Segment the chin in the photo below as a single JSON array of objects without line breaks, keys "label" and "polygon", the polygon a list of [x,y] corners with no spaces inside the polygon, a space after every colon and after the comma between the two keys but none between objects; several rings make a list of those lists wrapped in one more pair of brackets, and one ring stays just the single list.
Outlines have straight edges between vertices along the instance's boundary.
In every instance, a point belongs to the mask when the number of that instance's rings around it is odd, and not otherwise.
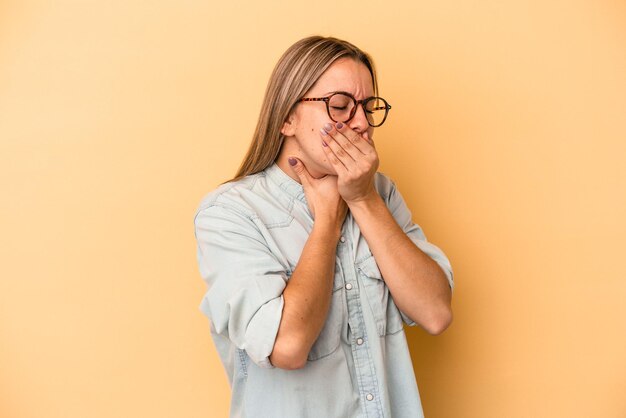
[{"label": "chin", "polygon": [[327,175],[337,175],[336,171],[332,165],[326,160],[318,162],[313,160],[309,162],[303,162],[308,171],[310,175],[314,178],[318,179],[323,177]]},{"label": "chin", "polygon": [[320,170],[318,172],[319,175],[317,176],[318,178],[323,177],[327,175],[330,175],[337,176],[337,173],[334,167],[330,162],[324,161],[324,163],[320,166]]}]

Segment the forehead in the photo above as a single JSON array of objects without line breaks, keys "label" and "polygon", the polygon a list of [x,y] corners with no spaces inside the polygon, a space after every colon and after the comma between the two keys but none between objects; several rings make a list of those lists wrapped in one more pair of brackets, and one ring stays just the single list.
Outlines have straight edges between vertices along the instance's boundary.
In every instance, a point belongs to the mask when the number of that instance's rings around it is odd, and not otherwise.
[{"label": "forehead", "polygon": [[333,63],[321,76],[310,90],[308,94],[314,94],[325,95],[332,92],[339,91],[345,91],[351,93],[358,99],[362,97],[368,97],[373,95],[373,81],[370,73],[367,67],[361,62],[351,58],[341,58]]}]

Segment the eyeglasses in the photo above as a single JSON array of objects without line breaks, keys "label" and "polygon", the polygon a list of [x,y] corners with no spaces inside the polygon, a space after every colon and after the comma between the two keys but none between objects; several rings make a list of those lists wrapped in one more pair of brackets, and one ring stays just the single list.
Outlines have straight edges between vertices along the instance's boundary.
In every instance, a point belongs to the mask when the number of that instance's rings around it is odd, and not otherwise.
[{"label": "eyeglasses", "polygon": [[364,110],[368,124],[373,127],[381,126],[385,121],[391,106],[382,97],[371,97],[361,100],[357,100],[350,94],[346,92],[336,92],[327,97],[317,98],[301,98],[298,102],[311,101],[325,101],[329,117],[335,122],[340,122],[345,123],[352,119],[356,113],[358,104],[361,104]]}]

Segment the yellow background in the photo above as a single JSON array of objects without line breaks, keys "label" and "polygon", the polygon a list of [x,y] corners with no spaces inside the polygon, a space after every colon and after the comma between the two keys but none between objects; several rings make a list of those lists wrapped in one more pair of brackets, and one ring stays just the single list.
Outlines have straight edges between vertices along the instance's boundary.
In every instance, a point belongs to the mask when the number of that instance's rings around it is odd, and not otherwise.
[{"label": "yellow background", "polygon": [[210,338],[208,322],[197,309],[205,289],[196,266],[193,213],[202,196],[234,174],[249,144],[269,74],[282,52],[296,40],[312,34],[333,35],[350,40],[373,55],[380,74],[381,94],[394,106],[386,125],[376,132],[382,171],[394,178],[427,237],[447,253],[455,271],[454,323],[443,335],[433,338],[418,328],[407,328],[417,379],[428,418],[626,417],[626,183],[626,4],[622,1],[317,1],[313,2],[103,1],[4,1],[0,6],[0,416],[9,418],[224,417],[230,404],[227,379]]}]

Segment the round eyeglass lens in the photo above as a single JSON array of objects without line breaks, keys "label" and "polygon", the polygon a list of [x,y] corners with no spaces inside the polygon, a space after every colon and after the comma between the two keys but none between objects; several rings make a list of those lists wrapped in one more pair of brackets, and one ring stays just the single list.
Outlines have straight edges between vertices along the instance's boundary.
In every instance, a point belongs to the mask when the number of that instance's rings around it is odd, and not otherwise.
[{"label": "round eyeglass lens", "polygon": [[[353,98],[347,95],[340,93],[336,93],[329,98],[328,107],[331,118],[336,122],[345,122],[349,120],[354,109],[355,102]],[[371,126],[378,126],[384,122],[388,111],[386,102],[382,99],[377,97],[373,97],[365,103],[365,114]]]},{"label": "round eyeglass lens", "polygon": [[369,123],[373,126],[377,126],[382,124],[385,119],[387,112],[387,105],[383,99],[376,97],[375,96],[365,104],[365,113],[368,119]]},{"label": "round eyeglass lens", "polygon": [[350,117],[352,110],[354,106],[354,100],[349,96],[340,93],[336,93],[330,97],[328,104],[330,115],[333,120],[337,122],[346,122]]}]

